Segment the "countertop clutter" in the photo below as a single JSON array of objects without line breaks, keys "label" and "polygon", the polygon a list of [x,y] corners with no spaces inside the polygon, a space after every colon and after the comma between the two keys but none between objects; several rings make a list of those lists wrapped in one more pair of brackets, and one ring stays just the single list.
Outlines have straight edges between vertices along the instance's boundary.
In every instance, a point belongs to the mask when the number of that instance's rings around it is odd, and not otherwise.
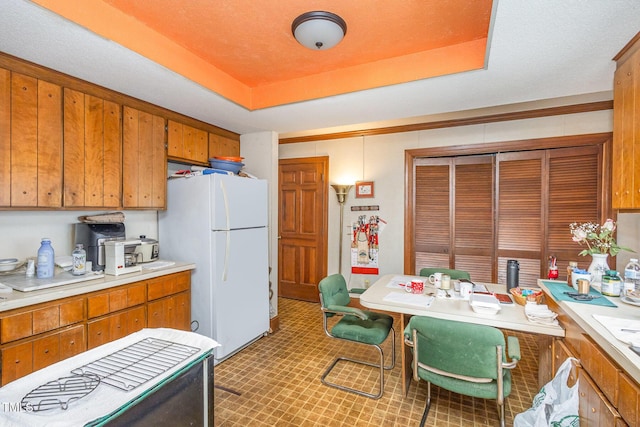
[{"label": "countertop clutter", "polygon": [[[195,269],[195,264],[163,261],[163,264],[157,263],[150,263],[161,267],[159,268],[143,268],[142,271],[133,273],[116,276],[106,275],[95,275],[95,279],[90,279],[91,276],[80,276],[87,279],[78,283],[67,284],[50,288],[27,292],[16,291],[0,293],[0,313],[5,311],[73,296],[106,289],[113,287],[184,271]],[[4,276],[4,280],[10,276]],[[0,277],[1,284],[3,277]]]}]

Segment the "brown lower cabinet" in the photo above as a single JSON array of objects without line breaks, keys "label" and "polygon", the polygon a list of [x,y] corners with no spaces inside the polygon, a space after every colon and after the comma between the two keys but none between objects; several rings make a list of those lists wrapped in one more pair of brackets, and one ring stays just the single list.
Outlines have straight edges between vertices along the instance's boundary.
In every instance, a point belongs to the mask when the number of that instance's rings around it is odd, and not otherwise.
[{"label": "brown lower cabinet", "polygon": [[37,370],[85,351],[148,327],[164,327],[190,331],[190,271],[184,271],[103,290],[8,311],[0,313],[0,334],[1,386]]}]

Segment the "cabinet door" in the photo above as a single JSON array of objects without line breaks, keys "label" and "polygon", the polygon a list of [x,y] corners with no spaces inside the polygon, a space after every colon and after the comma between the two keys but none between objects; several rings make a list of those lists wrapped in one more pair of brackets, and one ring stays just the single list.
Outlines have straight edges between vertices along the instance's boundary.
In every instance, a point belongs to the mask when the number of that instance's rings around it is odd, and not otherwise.
[{"label": "cabinet door", "polygon": [[0,206],[7,207],[11,205],[11,110],[11,73],[9,70],[0,68]]},{"label": "cabinet door", "polygon": [[640,165],[640,152],[637,142],[640,138],[640,119],[637,114],[640,107],[640,50],[638,50],[624,62],[619,64],[614,76],[614,123],[612,153],[612,205],[614,209],[635,208],[640,207],[640,169],[636,166]]},{"label": "cabinet door", "polygon": [[619,384],[619,391],[618,410],[620,414],[628,424],[632,426],[640,424],[640,386],[636,383],[630,377],[623,373],[620,373]]},{"label": "cabinet door", "polygon": [[61,90],[60,86],[17,73],[11,73],[11,160],[9,169],[11,173],[11,206],[21,207],[60,207],[62,202],[61,194],[62,184],[62,117]]},{"label": "cabinet door", "polygon": [[123,206],[131,208],[164,208],[166,204],[166,182],[167,168],[165,144],[165,120],[161,117],[125,106],[124,111],[123,138]]},{"label": "cabinet door", "polygon": [[[561,339],[555,339],[553,345],[553,367],[552,365],[553,377],[556,374],[558,369],[567,358],[571,357],[575,357],[572,353],[563,342]],[[572,367],[567,383],[569,387],[573,386],[577,380],[577,368],[574,363]]]},{"label": "cabinet door", "polygon": [[162,327],[183,330],[190,330],[190,292],[186,292],[151,302],[148,305],[148,327],[153,328],[157,328]]},{"label": "cabinet door", "polygon": [[55,334],[49,336],[37,339],[33,341],[33,370],[36,371],[59,361],[60,359],[60,338],[59,334]]},{"label": "cabinet door", "polygon": [[65,184],[64,195],[64,205],[68,207],[119,207],[121,202],[122,153],[121,138],[121,108],[118,104],[66,88],[64,92],[64,180]]},{"label": "cabinet door", "polygon": [[61,332],[60,333],[60,361],[81,353],[86,350],[86,340],[85,325],[79,325]]},{"label": "cabinet door", "polygon": [[14,346],[8,347],[1,350],[0,351],[2,362],[2,385],[4,385],[11,381],[29,374],[33,371],[33,346],[32,342],[28,342]]},{"label": "cabinet door", "polygon": [[197,163],[208,163],[208,145],[207,132],[169,119],[168,124],[168,156],[180,160],[185,160]]},{"label": "cabinet door", "polygon": [[220,156],[240,156],[240,142],[236,140],[215,134],[209,132],[209,157]]},{"label": "cabinet door", "polygon": [[587,427],[614,426],[621,420],[620,416],[613,406],[608,401],[590,377],[584,370],[579,369],[579,407],[580,427]]},{"label": "cabinet door", "polygon": [[91,349],[97,347],[110,341],[110,321],[109,317],[105,317],[94,321],[89,322],[87,326],[87,349]]}]

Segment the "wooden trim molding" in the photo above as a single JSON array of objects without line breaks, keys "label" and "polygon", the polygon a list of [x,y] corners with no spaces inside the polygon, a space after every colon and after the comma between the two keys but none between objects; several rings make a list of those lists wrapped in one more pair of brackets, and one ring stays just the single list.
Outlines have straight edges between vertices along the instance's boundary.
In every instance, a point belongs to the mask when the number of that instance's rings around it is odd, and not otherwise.
[{"label": "wooden trim molding", "polygon": [[505,113],[494,114],[481,116],[421,123],[351,131],[334,133],[285,138],[279,139],[279,144],[283,144],[348,138],[417,131],[499,122],[562,115],[608,110],[613,109],[613,101],[601,101],[571,105]]}]

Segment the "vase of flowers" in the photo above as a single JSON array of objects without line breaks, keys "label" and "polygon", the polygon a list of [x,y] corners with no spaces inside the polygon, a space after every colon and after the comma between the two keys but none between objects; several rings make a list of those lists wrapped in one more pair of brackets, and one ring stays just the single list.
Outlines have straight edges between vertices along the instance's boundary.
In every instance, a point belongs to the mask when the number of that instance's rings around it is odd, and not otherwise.
[{"label": "vase of flowers", "polygon": [[573,241],[586,246],[579,254],[580,256],[592,255],[592,261],[587,271],[591,274],[591,284],[598,284],[602,282],[602,277],[609,268],[607,261],[609,255],[616,256],[620,251],[624,250],[634,252],[627,248],[621,247],[616,243],[614,235],[616,228],[615,221],[608,219],[601,225],[591,222],[583,223],[575,223],[570,224],[570,228]]}]

